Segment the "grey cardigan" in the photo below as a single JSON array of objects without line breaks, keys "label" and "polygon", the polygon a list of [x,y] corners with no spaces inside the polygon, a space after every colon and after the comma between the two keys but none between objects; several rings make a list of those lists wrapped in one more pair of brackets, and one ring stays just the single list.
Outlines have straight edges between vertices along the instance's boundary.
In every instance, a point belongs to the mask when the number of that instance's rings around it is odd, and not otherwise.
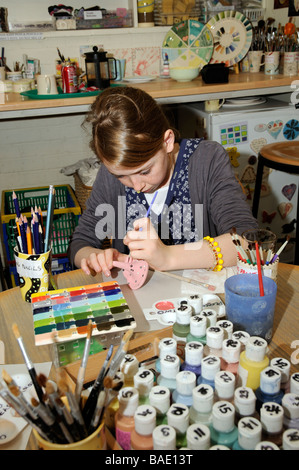
[{"label": "grey cardigan", "polygon": [[[215,236],[229,232],[234,226],[239,234],[248,229],[253,229],[258,227],[256,219],[252,215],[251,211],[240,185],[234,176],[228,154],[219,143],[210,141],[201,141],[190,158],[189,165],[189,187],[192,210],[194,217],[200,210],[200,218],[194,218],[202,221],[202,227],[197,227],[198,231],[203,237],[208,235]],[[112,246],[121,252],[127,252],[127,248],[123,243],[126,211],[125,198],[125,187],[119,180],[109,173],[105,166],[101,165],[90,196],[88,200],[86,209],[80,218],[79,223],[73,234],[68,253],[69,260],[73,265],[75,255],[79,249],[88,246],[101,248],[103,240],[99,239],[96,233],[97,224],[105,222],[112,233]],[[109,211],[109,207],[114,209]]]}]

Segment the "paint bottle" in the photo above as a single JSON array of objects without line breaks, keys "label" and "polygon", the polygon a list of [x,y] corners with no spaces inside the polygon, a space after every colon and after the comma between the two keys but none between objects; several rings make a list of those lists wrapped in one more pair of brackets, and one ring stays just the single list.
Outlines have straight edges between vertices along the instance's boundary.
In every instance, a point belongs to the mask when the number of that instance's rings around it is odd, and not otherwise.
[{"label": "paint bottle", "polygon": [[280,404],[273,402],[267,402],[262,405],[260,412],[260,420],[263,428],[262,439],[268,441],[272,442],[280,448],[282,444],[283,424],[283,419],[284,413],[283,408]]},{"label": "paint bottle", "polygon": [[299,395],[297,395],[292,393],[288,393],[283,396],[282,400],[282,404],[284,411],[284,417],[283,422],[285,430],[291,428],[295,429],[299,429]]},{"label": "paint bottle", "polygon": [[260,441],[262,442],[258,443],[254,450],[280,450],[280,448],[275,444],[269,441]]},{"label": "paint bottle", "polygon": [[171,398],[170,391],[167,387],[159,385],[155,385],[151,390],[149,396],[149,401],[150,405],[154,407],[156,411],[156,425],[165,424],[167,423],[167,418],[166,414],[170,406],[170,400]]},{"label": "paint bottle", "polygon": [[245,350],[240,355],[238,374],[243,386],[247,386],[251,388],[255,391],[259,387],[260,383],[260,375],[261,371],[269,365],[269,359],[266,353],[268,345],[266,341],[262,338],[255,336],[251,336],[248,340],[246,344]]},{"label": "paint bottle", "polygon": [[212,355],[211,355],[204,357],[201,364],[201,374],[198,378],[197,380],[197,384],[206,384],[211,385],[214,390],[215,386],[215,377],[216,373],[220,371],[220,358],[216,356]]},{"label": "paint bottle", "polygon": [[238,438],[233,445],[232,450],[254,450],[257,444],[261,442],[262,436],[262,426],[259,420],[253,417],[244,417],[239,420],[238,427]]},{"label": "paint bottle", "polygon": [[249,333],[246,332],[241,330],[237,330],[239,331],[234,331],[232,334],[232,339],[236,339],[236,340],[240,341],[241,345],[241,351],[239,352],[243,352],[245,349],[245,347],[247,342],[250,337]]},{"label": "paint bottle", "polygon": [[221,369],[232,372],[236,377],[238,374],[239,361],[241,350],[241,342],[236,339],[233,338],[229,339],[225,339],[222,344],[222,357],[220,358],[221,362]]},{"label": "paint bottle", "polygon": [[213,388],[209,385],[205,384],[200,384],[195,387],[192,391],[192,396],[193,400],[192,405],[190,408],[189,415],[190,423],[201,423],[210,426],[212,419],[212,409],[214,402],[214,392]]},{"label": "paint bottle", "polygon": [[202,343],[201,343],[197,341],[192,341],[187,343],[185,347],[185,360],[181,366],[181,370],[188,370],[194,372],[197,378],[201,373],[201,363],[203,356],[203,351],[204,347],[203,347]]},{"label": "paint bottle", "polygon": [[221,319],[223,320],[218,320],[215,325],[221,327],[224,331],[224,339],[230,339],[232,338],[233,328],[233,324],[232,322],[225,319]]},{"label": "paint bottle", "polygon": [[131,450],[131,434],[135,427],[134,419],[134,415],[136,410],[138,406],[139,398],[139,394],[137,389],[133,387],[125,387],[120,390],[118,397],[119,403],[119,408],[115,415],[115,433],[117,442],[119,443],[123,450]]},{"label": "paint bottle", "polygon": [[177,342],[174,338],[170,337],[165,337],[167,338],[162,338],[159,343],[159,357],[156,362],[155,368],[158,373],[162,372],[161,371],[161,359],[165,357],[168,354],[177,354]]},{"label": "paint bottle", "polygon": [[157,379],[157,384],[169,388],[171,393],[176,387],[176,376],[180,369],[180,360],[178,356],[174,354],[167,354],[161,361],[161,373]]},{"label": "paint bottle", "polygon": [[139,405],[135,412],[134,416],[135,428],[132,432],[131,437],[131,450],[153,450],[153,440],[152,433],[156,426],[156,412],[155,408],[150,405],[146,404],[147,405]]},{"label": "paint bottle", "polygon": [[182,403],[190,407],[191,407],[193,399],[192,391],[196,384],[196,373],[189,371],[180,371],[176,376],[176,388],[172,394],[173,403]]},{"label": "paint bottle", "polygon": [[187,335],[190,331],[190,321],[192,314],[192,308],[187,302],[182,300],[179,304],[175,309],[176,315],[176,321],[173,325],[173,337],[176,341],[185,343]]},{"label": "paint bottle", "polygon": [[188,449],[193,450],[208,450],[210,447],[210,429],[205,425],[201,423],[196,423],[189,425],[186,435],[187,441],[187,445]]},{"label": "paint bottle", "polygon": [[224,331],[221,327],[217,326],[211,326],[207,328],[206,333],[206,344],[204,347],[204,356],[214,355],[220,358],[222,355],[222,345],[224,338]]},{"label": "paint bottle", "polygon": [[156,426],[156,427],[153,432],[153,446],[154,450],[176,450],[176,433],[175,429],[171,426],[167,424],[163,424]]},{"label": "paint bottle", "polygon": [[172,426],[175,430],[176,434],[176,445],[177,449],[188,446],[187,445],[186,433],[189,425],[189,409],[187,405],[179,403],[175,403],[170,406],[167,415],[168,425]]},{"label": "paint bottle", "polygon": [[279,369],[275,367],[269,366],[261,371],[260,376],[260,386],[255,392],[257,399],[256,405],[256,409],[259,413],[261,407],[263,403],[269,402],[273,402],[281,404],[284,393],[281,389],[281,373]]},{"label": "paint bottle", "polygon": [[235,417],[235,409],[233,404],[227,401],[222,400],[214,403],[212,411],[212,424],[210,428],[211,432],[211,443],[214,445],[218,444],[227,446],[231,449],[234,443],[238,438],[238,428],[234,425]]},{"label": "paint bottle", "polygon": [[235,417],[236,426],[241,418],[250,416],[258,419],[259,415],[256,410],[256,398],[255,394],[251,388],[242,386],[235,389],[234,395]]},{"label": "paint bottle", "polygon": [[288,392],[292,393],[299,394],[299,372],[296,372],[292,374],[290,378],[290,386],[289,390],[287,389],[286,388],[286,393]]},{"label": "paint bottle", "polygon": [[221,451],[224,450],[232,450],[228,447],[223,445],[214,445],[210,447],[209,450],[218,450],[216,451],[221,450]]},{"label": "paint bottle", "polygon": [[217,318],[217,312],[214,310],[207,308],[203,308],[199,315],[205,317],[207,320],[207,328],[211,326],[216,326]]},{"label": "paint bottle", "polygon": [[217,372],[215,376],[215,400],[221,400],[228,401],[233,403],[234,399],[235,384],[236,380],[235,376],[232,372],[226,371],[222,371]]},{"label": "paint bottle", "polygon": [[285,450],[299,450],[299,430],[290,428],[283,432],[283,440],[282,449]]},{"label": "paint bottle", "polygon": [[187,343],[188,342],[195,341],[201,342],[204,346],[206,343],[206,336],[207,322],[207,318],[204,316],[199,315],[195,315],[191,317],[190,322],[190,334],[189,332],[186,338]]},{"label": "paint bottle", "polygon": [[124,375],[124,385],[125,387],[130,386],[134,387],[134,375],[138,372],[139,366],[139,362],[137,358],[132,354],[126,354],[120,365],[120,370]]},{"label": "paint bottle", "polygon": [[191,305],[193,312],[192,311],[193,316],[196,315],[197,315],[202,311],[203,307],[203,296],[199,294],[190,294],[187,298],[189,305]]},{"label": "paint bottle", "polygon": [[281,374],[281,389],[285,391],[290,388],[289,387],[290,377],[291,363],[287,359],[280,357],[275,357],[270,361],[270,365],[276,367],[280,370]]},{"label": "paint bottle", "polygon": [[150,391],[154,384],[154,375],[152,371],[148,369],[139,369],[139,370],[136,375],[135,373],[134,380],[134,387],[138,390],[139,396],[139,405],[149,403],[149,395]]}]

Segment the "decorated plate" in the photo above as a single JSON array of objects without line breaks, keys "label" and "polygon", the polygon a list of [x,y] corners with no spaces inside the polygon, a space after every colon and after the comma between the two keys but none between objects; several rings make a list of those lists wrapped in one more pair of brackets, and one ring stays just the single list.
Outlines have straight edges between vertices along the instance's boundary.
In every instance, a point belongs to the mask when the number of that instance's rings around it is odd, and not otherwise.
[{"label": "decorated plate", "polygon": [[173,25],[164,38],[162,45],[163,58],[168,54],[169,63],[170,67],[198,67],[200,71],[211,59],[213,51],[213,36],[210,30],[203,24],[195,20],[190,19]]},{"label": "decorated plate", "polygon": [[231,10],[227,10],[217,14],[209,20],[206,26],[211,32],[213,36],[214,46],[213,54],[210,63],[225,63],[226,66],[231,66],[242,60],[249,50],[252,40],[252,25],[248,18],[243,15],[242,13]]}]

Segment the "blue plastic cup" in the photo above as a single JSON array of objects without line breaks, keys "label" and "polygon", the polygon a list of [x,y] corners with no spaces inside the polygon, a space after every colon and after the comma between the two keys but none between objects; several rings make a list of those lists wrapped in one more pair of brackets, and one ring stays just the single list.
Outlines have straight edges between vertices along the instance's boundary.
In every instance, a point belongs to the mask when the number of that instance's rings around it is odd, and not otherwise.
[{"label": "blue plastic cup", "polygon": [[277,285],[271,278],[263,276],[264,296],[260,296],[258,276],[253,274],[237,274],[227,279],[224,285],[225,293],[226,313],[227,319],[233,323],[235,331],[240,330],[246,331],[250,336],[258,336],[264,338],[267,342],[271,342],[275,309]]}]

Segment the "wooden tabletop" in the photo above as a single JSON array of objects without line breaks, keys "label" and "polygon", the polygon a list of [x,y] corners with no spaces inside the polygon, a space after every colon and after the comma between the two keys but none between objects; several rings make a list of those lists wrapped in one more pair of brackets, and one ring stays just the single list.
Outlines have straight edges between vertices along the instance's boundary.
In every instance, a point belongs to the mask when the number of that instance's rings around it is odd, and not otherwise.
[{"label": "wooden tabletop", "polygon": [[[299,307],[299,297],[298,293],[299,277],[299,266],[290,265],[280,263],[278,271],[278,289],[275,313],[273,337],[269,347],[271,357],[283,357],[292,361],[292,372],[296,371],[296,364],[298,371],[299,353],[299,319],[298,315]],[[34,342],[33,326],[31,305],[22,300],[19,288],[17,287],[0,293],[0,339],[5,343],[5,363],[10,364],[23,363],[23,359],[15,338],[12,331],[12,324],[16,322],[22,335],[30,356],[35,363],[51,361],[51,351],[49,346],[41,346],[35,347]],[[84,274],[81,270],[76,270],[70,272],[59,274],[56,279],[58,288],[91,284],[102,280],[100,274],[93,278]],[[180,282],[172,279],[165,278],[165,282]]]},{"label": "wooden tabletop", "polygon": [[[298,80],[299,76],[276,75],[272,76],[266,75],[262,72],[256,73],[243,73],[236,74],[230,71],[229,78],[229,83],[211,84],[205,84],[200,77],[188,82],[178,82],[170,78],[166,79],[157,78],[151,81],[139,84],[127,82],[123,82],[124,85],[137,87],[142,89],[149,93],[154,99],[169,99],[174,102],[178,102],[181,97],[185,102],[190,101],[201,101],[209,98],[210,95],[225,98],[233,96],[260,95],[260,94],[279,93],[280,88],[284,92],[291,92],[291,84]],[[89,96],[59,99],[30,99],[17,93],[5,93],[0,95],[0,112],[9,111],[66,107],[89,105],[94,101],[95,96]]]}]

